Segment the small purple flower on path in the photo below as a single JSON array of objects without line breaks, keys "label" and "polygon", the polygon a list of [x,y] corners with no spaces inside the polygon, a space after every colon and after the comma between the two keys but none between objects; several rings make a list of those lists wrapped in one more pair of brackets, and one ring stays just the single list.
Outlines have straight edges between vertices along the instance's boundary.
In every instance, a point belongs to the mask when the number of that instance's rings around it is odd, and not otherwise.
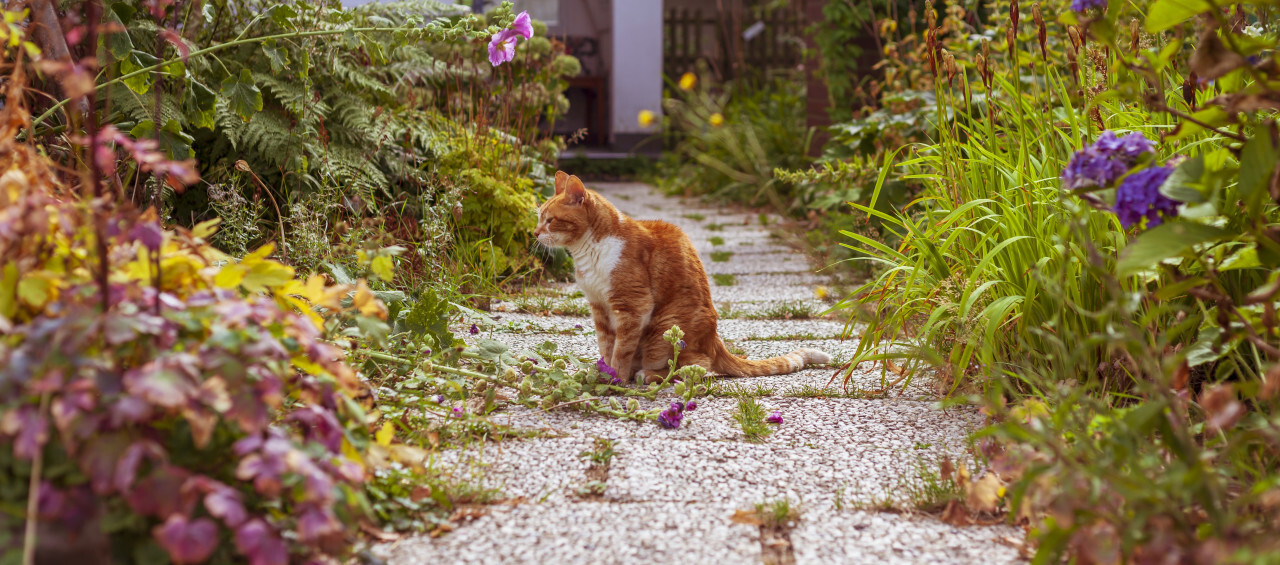
[{"label": "small purple flower on path", "polygon": [[452,410],[452,416],[456,418],[461,418],[465,416],[465,411],[461,408],[455,406]]},{"label": "small purple flower on path", "polygon": [[610,384],[616,386],[620,386],[623,384],[623,380],[619,377],[614,377],[610,380]]},{"label": "small purple flower on path", "polygon": [[1160,192],[1160,188],[1173,172],[1174,168],[1170,166],[1157,166],[1145,169],[1126,177],[1117,189],[1115,205],[1113,209],[1121,223],[1126,229],[1141,223],[1143,218],[1147,220],[1146,225],[1147,229],[1160,225],[1164,218],[1177,216],[1177,207],[1179,202],[1169,198]]},{"label": "small purple flower on path", "polygon": [[781,424],[783,421],[783,417],[780,411],[774,411],[766,418],[766,422],[777,424]]},{"label": "small purple flower on path", "polygon": [[688,411],[695,411],[697,407],[696,401],[692,400],[690,400],[685,406],[685,410]]},{"label": "small purple flower on path", "polygon": [[514,58],[516,44],[519,38],[529,39],[534,34],[530,17],[526,11],[520,13],[515,19],[510,27],[499,32],[492,37],[489,46],[489,62],[495,67],[510,61]]},{"label": "small purple flower on path", "polygon": [[665,428],[672,429],[679,428],[682,421],[683,416],[681,412],[669,409],[660,413],[657,418],[659,425]]},{"label": "small purple flower on path", "polygon": [[473,323],[470,328],[469,331],[471,335],[475,335],[479,333],[480,331],[477,325]]},{"label": "small purple flower on path", "polygon": [[616,369],[613,368],[602,358],[597,361],[597,367],[600,373],[607,375],[615,379],[619,377],[618,376]]},{"label": "small purple flower on path", "polygon": [[443,404],[445,401],[445,397],[442,395],[437,395],[432,398],[432,400],[437,404]]}]

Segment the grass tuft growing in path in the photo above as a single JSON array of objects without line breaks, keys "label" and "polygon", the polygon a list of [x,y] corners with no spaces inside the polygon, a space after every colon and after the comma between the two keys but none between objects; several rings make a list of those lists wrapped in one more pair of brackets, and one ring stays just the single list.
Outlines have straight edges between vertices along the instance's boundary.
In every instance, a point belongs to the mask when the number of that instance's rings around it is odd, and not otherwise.
[{"label": "grass tuft growing in path", "polygon": [[752,397],[743,396],[738,398],[738,404],[732,416],[738,423],[747,441],[759,443],[773,433],[773,429],[765,420],[766,415],[765,408]]}]

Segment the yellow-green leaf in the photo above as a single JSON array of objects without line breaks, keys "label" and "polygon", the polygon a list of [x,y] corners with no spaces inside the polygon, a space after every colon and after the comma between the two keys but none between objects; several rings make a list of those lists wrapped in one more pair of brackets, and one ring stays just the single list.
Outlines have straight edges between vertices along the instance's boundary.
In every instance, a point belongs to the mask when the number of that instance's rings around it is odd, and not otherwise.
[{"label": "yellow-green leaf", "polygon": [[243,264],[230,264],[223,267],[215,276],[214,282],[218,287],[229,289],[238,287],[245,276],[248,270]]},{"label": "yellow-green leaf", "polygon": [[283,285],[294,278],[294,268],[272,261],[262,261],[252,265],[240,284],[251,292],[255,292]]},{"label": "yellow-green leaf", "polygon": [[375,436],[376,443],[384,447],[389,446],[394,436],[394,424],[388,420],[378,431]]},{"label": "yellow-green leaf", "polygon": [[373,259],[370,267],[374,274],[378,276],[382,280],[386,282],[391,282],[393,275],[393,263],[391,257],[384,255],[380,255]]},{"label": "yellow-green leaf", "polygon": [[218,226],[222,220],[216,217],[215,218],[196,224],[192,230],[192,236],[202,239],[207,239],[216,233]]},{"label": "yellow-green leaf", "polygon": [[1169,29],[1199,14],[1213,9],[1213,4],[1206,0],[1156,0],[1149,9],[1145,24],[1146,30],[1150,33],[1158,33]]},{"label": "yellow-green leaf", "polygon": [[37,308],[43,307],[50,298],[50,282],[46,279],[42,277],[24,277],[17,283],[17,293],[20,299],[30,305]]}]

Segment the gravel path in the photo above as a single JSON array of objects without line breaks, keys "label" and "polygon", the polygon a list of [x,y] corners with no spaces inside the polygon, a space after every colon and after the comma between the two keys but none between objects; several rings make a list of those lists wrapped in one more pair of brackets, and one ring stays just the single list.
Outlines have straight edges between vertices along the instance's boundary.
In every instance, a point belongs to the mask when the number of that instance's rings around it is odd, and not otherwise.
[{"label": "gravel path", "polygon": [[[738,401],[732,396],[705,397],[677,430],[566,411],[547,413],[514,406],[491,416],[496,422],[543,431],[542,437],[481,445],[439,454],[441,464],[474,470],[478,480],[501,491],[516,503],[485,507],[484,515],[441,537],[413,536],[375,549],[393,565],[441,563],[761,563],[761,528],[730,521],[735,511],[785,497],[802,512],[789,533],[795,563],[1017,563],[1022,531],[1008,526],[955,527],[926,516],[869,511],[890,501],[905,505],[918,495],[922,467],[936,468],[943,455],[966,461],[966,433],[981,422],[973,409],[939,409],[929,388],[915,383],[889,399],[863,399],[831,381],[834,368],[816,368],[785,376],[723,380],[717,385],[753,391],[767,410],[781,410],[786,421],[760,443],[748,443],[731,415]],[[733,347],[752,358],[782,354],[799,347],[819,348],[844,361],[851,357],[856,344],[842,320],[815,317],[829,307],[814,294],[823,281],[801,255],[772,238],[760,215],[726,212],[662,196],[643,183],[601,183],[592,185],[632,218],[670,220],[688,233],[713,278],[712,295],[722,314],[720,333]],[[516,313],[529,305],[498,303],[494,317],[499,323],[481,335],[523,350],[549,340],[582,357],[596,357],[596,341],[589,318],[582,316],[544,316]],[[577,455],[590,448],[595,438],[614,439],[614,452],[602,495],[586,498],[577,492],[588,480],[588,463]],[[551,287],[541,300],[564,312],[582,312],[586,303],[570,284]],[[883,387],[880,369],[868,367],[854,373],[849,385],[859,391]]]}]

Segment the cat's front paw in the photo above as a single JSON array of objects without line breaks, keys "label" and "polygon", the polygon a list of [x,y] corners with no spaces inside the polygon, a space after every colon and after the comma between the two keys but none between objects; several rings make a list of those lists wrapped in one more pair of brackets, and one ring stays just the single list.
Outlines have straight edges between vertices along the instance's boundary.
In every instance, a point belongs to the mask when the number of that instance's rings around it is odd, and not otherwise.
[{"label": "cat's front paw", "polygon": [[665,378],[665,374],[661,371],[649,370],[641,370],[636,375],[636,383],[642,385],[662,382]]}]

